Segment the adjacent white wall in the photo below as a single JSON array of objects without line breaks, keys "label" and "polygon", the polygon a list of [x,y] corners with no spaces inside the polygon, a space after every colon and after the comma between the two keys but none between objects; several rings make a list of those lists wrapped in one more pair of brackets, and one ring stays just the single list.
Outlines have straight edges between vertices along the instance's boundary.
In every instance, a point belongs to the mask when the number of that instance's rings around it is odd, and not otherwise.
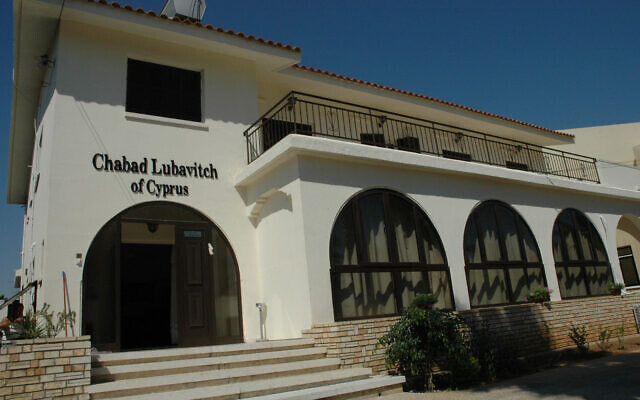
[{"label": "adjacent white wall", "polygon": [[558,149],[593,157],[606,161],[632,166],[640,166],[640,151],[634,151],[634,147],[640,146],[640,122],[634,123],[609,125],[570,129],[561,131],[575,135],[575,143],[563,145],[551,146]]}]

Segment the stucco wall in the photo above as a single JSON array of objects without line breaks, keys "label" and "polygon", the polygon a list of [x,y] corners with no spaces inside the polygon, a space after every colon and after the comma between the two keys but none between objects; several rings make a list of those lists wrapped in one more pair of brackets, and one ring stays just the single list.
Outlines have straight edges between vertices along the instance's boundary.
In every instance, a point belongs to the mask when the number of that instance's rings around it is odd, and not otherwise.
[{"label": "stucco wall", "polygon": [[473,208],[483,200],[495,199],[508,203],[523,217],[535,236],[541,253],[548,285],[553,290],[552,299],[559,300],[559,292],[551,243],[553,225],[558,214],[565,208],[575,208],[585,213],[596,228],[605,244],[615,279],[621,280],[615,245],[615,231],[620,216],[625,213],[638,212],[638,206],[634,204],[574,194],[569,192],[553,190],[540,190],[529,186],[501,182],[490,178],[474,179],[460,175],[450,175],[398,169],[392,167],[350,163],[348,159],[330,160],[315,158],[300,158],[301,190],[307,257],[312,303],[313,324],[333,321],[329,274],[329,240],[333,224],[342,206],[354,195],[363,190],[374,188],[388,188],[405,194],[419,205],[430,218],[442,240],[446,253],[451,273],[456,309],[464,310],[470,307],[465,274],[462,242],[467,219]]},{"label": "stucco wall", "polygon": [[[262,300],[256,249],[255,230],[248,218],[241,195],[234,187],[233,176],[247,163],[243,130],[257,118],[257,96],[253,63],[228,57],[192,51],[188,48],[75,23],[62,22],[57,60],[58,75],[51,103],[52,119],[49,123],[45,116],[43,125],[48,131],[43,142],[42,153],[51,155],[41,168],[47,174],[37,202],[56,212],[36,214],[25,231],[25,237],[33,237],[37,245],[42,247],[37,256],[44,284],[39,292],[39,304],[46,302],[60,312],[63,308],[61,271],[67,274],[71,309],[81,316],[81,286],[83,266],[76,266],[76,254],[80,253],[84,259],[94,236],[107,221],[123,210],[135,204],[159,199],[188,205],[204,214],[218,226],[230,242],[239,263],[246,338],[251,339],[259,338],[258,317],[255,303]],[[125,112],[127,57],[201,70],[203,82],[202,124],[191,126],[168,123],[154,119],[129,119]],[[130,160],[157,158],[161,162],[214,164],[220,178],[216,180],[197,178],[154,177],[160,183],[189,185],[189,197],[170,196],[157,198],[147,193],[135,194],[131,192],[130,183],[149,176],[96,171],[90,162],[94,153],[107,153],[115,159],[125,156]]]},{"label": "stucco wall", "polygon": [[575,142],[572,144],[553,146],[558,149],[594,157],[604,160],[632,166],[638,166],[638,160],[633,148],[640,145],[640,123],[630,123],[626,124],[619,124],[562,130],[575,136]]}]

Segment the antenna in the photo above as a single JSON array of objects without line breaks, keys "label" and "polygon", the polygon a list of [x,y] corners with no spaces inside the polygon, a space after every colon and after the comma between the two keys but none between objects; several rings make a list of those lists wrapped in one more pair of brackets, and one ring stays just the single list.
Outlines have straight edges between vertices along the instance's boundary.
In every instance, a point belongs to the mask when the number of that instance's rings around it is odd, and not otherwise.
[{"label": "antenna", "polygon": [[177,17],[181,19],[189,19],[193,21],[201,21],[206,8],[206,0],[167,0],[161,11],[161,15],[165,15],[170,18]]}]

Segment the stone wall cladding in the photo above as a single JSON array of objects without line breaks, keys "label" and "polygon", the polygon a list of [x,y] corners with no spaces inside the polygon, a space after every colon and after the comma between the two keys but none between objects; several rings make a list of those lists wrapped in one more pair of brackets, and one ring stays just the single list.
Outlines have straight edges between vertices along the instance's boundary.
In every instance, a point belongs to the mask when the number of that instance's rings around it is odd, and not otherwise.
[{"label": "stone wall cladding", "polygon": [[3,342],[0,351],[0,400],[19,399],[58,399],[89,400],[89,395],[85,393],[85,388],[90,384],[91,368],[91,350],[90,335],[80,337],[45,339],[34,339]]},{"label": "stone wall cladding", "polygon": [[[526,304],[474,309],[460,312],[471,327],[485,329],[488,334],[503,341],[519,348],[520,354],[528,354],[574,346],[568,335],[571,324],[578,326],[586,325],[588,329],[588,338],[590,342],[596,341],[601,330],[607,328],[615,331],[623,324],[626,336],[638,333],[633,313],[633,306],[640,303],[640,292],[621,296],[607,296],[566,300],[541,304]],[[384,349],[376,346],[379,340],[399,318],[397,317],[380,318],[338,322],[313,325],[311,329],[303,331],[303,336],[314,338],[317,346],[327,347],[329,357],[339,357],[343,367],[371,367],[375,373],[385,373]]]}]

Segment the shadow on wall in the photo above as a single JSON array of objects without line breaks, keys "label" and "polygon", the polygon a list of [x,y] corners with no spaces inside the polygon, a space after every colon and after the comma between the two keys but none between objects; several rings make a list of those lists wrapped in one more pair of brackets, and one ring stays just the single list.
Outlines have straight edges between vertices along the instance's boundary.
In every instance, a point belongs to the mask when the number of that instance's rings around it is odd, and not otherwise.
[{"label": "shadow on wall", "polygon": [[522,357],[551,350],[550,339],[550,328],[537,309],[540,305],[516,305],[496,308],[475,309],[459,312],[466,321],[471,333],[473,351],[479,359],[482,369],[482,380],[490,381],[497,377],[507,377],[522,370]]}]

